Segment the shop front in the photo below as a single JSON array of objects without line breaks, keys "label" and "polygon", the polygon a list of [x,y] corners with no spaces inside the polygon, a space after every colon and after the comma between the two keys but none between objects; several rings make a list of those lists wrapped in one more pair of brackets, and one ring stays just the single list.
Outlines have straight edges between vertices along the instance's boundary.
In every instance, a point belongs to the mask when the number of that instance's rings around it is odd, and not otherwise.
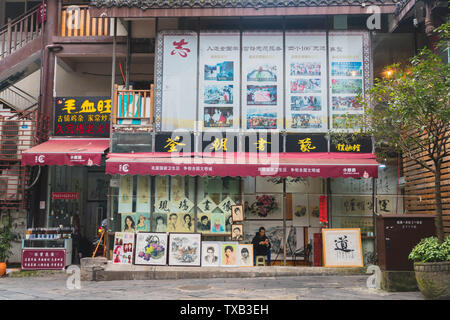
[{"label": "shop front", "polygon": [[[78,264],[81,257],[91,256],[92,252],[92,242],[97,236],[97,228],[107,215],[107,196],[109,176],[105,175],[105,153],[109,148],[109,132],[110,112],[104,112],[112,100],[108,97],[60,97],[55,99],[55,113],[54,134],[49,140],[23,152],[22,165],[33,166],[40,166],[42,172],[47,175],[47,196],[45,201],[41,201],[40,208],[45,214],[42,225],[36,225],[26,230],[26,238],[23,242],[22,255],[22,268],[31,269],[59,269],[71,264]],[[43,261],[35,261],[41,254],[45,257]]]},{"label": "shop front", "polygon": [[[113,238],[117,232],[157,235],[186,234],[199,235],[204,249],[212,245],[252,246],[251,242],[260,227],[264,227],[271,242],[271,254],[272,264],[311,265],[313,261],[314,243],[314,234],[319,234],[324,227],[360,228],[366,260],[374,250],[374,229],[373,184],[378,176],[378,163],[372,153],[327,152],[327,144],[315,143],[321,139],[316,135],[279,135],[272,132],[243,135],[227,135],[223,133],[206,133],[201,135],[176,133],[155,134],[155,151],[147,153],[109,153],[106,162],[106,174],[111,175],[111,208],[108,227],[110,232],[110,260],[115,256],[115,244]],[[312,153],[302,153],[299,142],[309,138],[314,142],[309,146],[318,148]],[[232,213],[235,207],[242,206],[243,213],[242,218],[236,220]],[[214,151],[215,141],[224,141],[219,151]],[[265,140],[265,150],[255,149]],[[360,150],[371,149],[371,145],[361,145]],[[138,265],[140,260],[137,254],[132,261]],[[197,152],[202,146],[211,152]],[[171,141],[178,141],[177,145],[172,148]],[[348,212],[343,213],[342,209],[348,207]],[[201,257],[208,256],[206,250]]]}]

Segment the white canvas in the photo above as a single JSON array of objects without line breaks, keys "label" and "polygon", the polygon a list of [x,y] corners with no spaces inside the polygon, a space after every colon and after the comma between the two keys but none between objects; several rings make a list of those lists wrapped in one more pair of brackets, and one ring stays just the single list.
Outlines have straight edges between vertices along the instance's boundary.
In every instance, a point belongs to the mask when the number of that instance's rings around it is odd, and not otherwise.
[{"label": "white canvas", "polygon": [[361,245],[361,236],[359,227],[354,229],[322,229],[324,266],[327,267],[363,267],[363,261]]},{"label": "white canvas", "polygon": [[202,256],[201,265],[210,267],[212,266],[216,266],[216,267],[220,266],[221,258],[221,242],[215,241],[203,241],[202,244]]}]

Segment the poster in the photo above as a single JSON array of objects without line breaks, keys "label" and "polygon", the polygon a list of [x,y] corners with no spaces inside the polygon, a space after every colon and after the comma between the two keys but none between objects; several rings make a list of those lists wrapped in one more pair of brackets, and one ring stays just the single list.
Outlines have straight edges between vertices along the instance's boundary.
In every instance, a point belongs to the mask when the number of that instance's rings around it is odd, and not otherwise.
[{"label": "poster", "polygon": [[320,217],[320,195],[318,194],[308,195],[309,218],[309,226],[312,227],[319,227],[321,226]]},{"label": "poster", "polygon": [[133,197],[133,176],[125,175],[127,176],[121,176],[120,179],[119,197],[118,202],[118,213],[130,212],[132,211]]},{"label": "poster", "polygon": [[193,213],[177,213],[173,212],[168,215],[167,227],[166,230],[168,232],[194,232],[194,217]]},{"label": "poster", "polygon": [[236,242],[222,242],[221,253],[221,266],[226,267],[230,267],[237,266],[237,251],[238,243]]},{"label": "poster", "polygon": [[113,264],[132,264],[132,260],[134,247],[134,239],[135,233],[117,232],[116,231],[114,240],[113,259]]},{"label": "poster", "polygon": [[201,265],[202,267],[207,266],[216,266],[216,267],[220,266],[221,250],[221,242],[215,241],[202,241],[202,260]]},{"label": "poster", "polygon": [[136,232],[136,226],[138,217],[135,212],[130,212],[128,213],[121,213],[121,230],[124,232],[132,233]]},{"label": "poster", "polygon": [[229,32],[225,33],[215,32],[201,32],[199,39],[199,88],[198,92],[199,110],[201,125],[205,131],[218,128],[239,128],[239,105],[240,43],[240,36],[239,32]]},{"label": "poster", "polygon": [[165,233],[138,233],[136,236],[135,265],[166,265],[167,259],[168,239],[168,235]]},{"label": "poster", "polygon": [[99,138],[100,137],[109,138],[110,134],[111,108],[111,97],[55,97],[54,136],[66,136],[89,137]]},{"label": "poster", "polygon": [[201,234],[198,233],[194,234],[171,233],[169,237],[169,266],[201,266]]},{"label": "poster", "polygon": [[242,36],[242,101],[243,127],[248,130],[267,129],[283,129],[283,68],[283,34],[280,32],[244,32]]},{"label": "poster", "polygon": [[300,132],[326,132],[328,128],[327,125],[327,71],[326,32],[286,32],[285,60],[286,90],[286,126],[289,131]]},{"label": "poster", "polygon": [[154,212],[159,213],[166,213],[166,214],[170,212],[169,187],[169,177],[167,176],[156,176],[155,179],[155,205]]},{"label": "poster", "polygon": [[150,176],[139,176],[141,175],[137,176],[137,184],[136,207],[136,211],[139,212],[150,212],[150,207],[151,183]]},{"label": "poster", "polygon": [[241,267],[252,267],[253,265],[253,254],[254,256],[253,249],[253,245],[251,244],[238,244],[237,249],[237,265]]},{"label": "poster", "polygon": [[164,131],[172,131],[179,128],[194,128],[196,117],[197,93],[197,81],[193,81],[197,76],[197,34],[194,32],[170,31],[165,31],[158,34],[157,44],[159,53],[156,58],[156,67],[155,87],[156,91],[155,100],[155,111],[156,129]]},{"label": "poster", "polygon": [[[330,88],[329,107],[331,118],[331,128],[339,130],[346,129],[345,123],[347,122],[345,118],[347,116],[362,124],[363,108],[356,100],[357,95],[363,93],[365,89],[365,77],[369,77],[365,69],[365,64],[369,63],[364,61],[364,33],[352,33],[348,32],[344,33],[334,32],[330,32],[329,37],[329,80]],[[353,128],[349,131],[358,129],[358,125]]]},{"label": "poster", "polygon": [[324,266],[327,267],[363,267],[363,259],[360,229],[356,228],[352,229],[322,229],[323,248]]},{"label": "poster", "polygon": [[167,230],[167,223],[168,215],[167,213],[163,213],[153,212],[152,217],[152,231],[155,232],[166,232]]},{"label": "poster", "polygon": [[210,213],[197,213],[198,220],[197,225],[197,232],[204,233],[211,233],[211,220],[212,218]]},{"label": "poster", "polygon": [[308,195],[306,194],[301,194],[296,193],[292,194],[292,207],[293,213],[292,218],[293,216],[292,222],[294,226],[301,226],[301,227],[305,226],[309,226],[309,216]]}]

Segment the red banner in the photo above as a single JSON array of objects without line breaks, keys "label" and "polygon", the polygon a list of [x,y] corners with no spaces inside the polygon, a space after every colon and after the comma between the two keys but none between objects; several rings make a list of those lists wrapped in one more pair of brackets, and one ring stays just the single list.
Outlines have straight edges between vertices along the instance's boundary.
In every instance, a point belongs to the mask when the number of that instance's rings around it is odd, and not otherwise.
[{"label": "red banner", "polygon": [[66,249],[29,249],[22,249],[22,264],[21,268],[24,270],[63,270],[65,267]]},{"label": "red banner", "polygon": [[79,196],[78,192],[52,192],[52,199],[59,199],[72,200],[76,200],[80,197]]},{"label": "red banner", "polygon": [[320,216],[320,222],[328,222],[327,211],[327,196],[320,196],[319,202]]}]

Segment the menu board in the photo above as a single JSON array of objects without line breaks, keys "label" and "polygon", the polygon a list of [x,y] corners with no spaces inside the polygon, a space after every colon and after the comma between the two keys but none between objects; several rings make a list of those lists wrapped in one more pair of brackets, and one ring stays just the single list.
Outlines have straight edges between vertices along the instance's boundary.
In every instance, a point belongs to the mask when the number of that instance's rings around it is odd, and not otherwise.
[{"label": "menu board", "polygon": [[306,132],[327,132],[327,79],[326,66],[327,62],[326,51],[326,32],[286,32],[286,42],[285,51],[286,57],[285,61],[286,89],[286,127],[289,131]]},{"label": "menu board", "polygon": [[[357,103],[356,99],[357,95],[363,93],[365,89],[364,82],[363,40],[363,34],[359,33],[330,33],[329,38],[329,56],[330,98],[329,102],[331,127],[333,129],[341,130],[346,129],[346,117],[353,119],[358,123],[362,123],[362,119],[364,111],[361,105]],[[359,126],[354,126],[350,131],[359,129]]]},{"label": "menu board", "polygon": [[219,128],[239,128],[239,121],[240,92],[239,83],[240,61],[240,36],[239,32],[233,33],[207,33],[200,33],[199,66],[199,115],[201,126],[204,130],[209,130]]},{"label": "menu board", "polygon": [[243,121],[243,127],[246,130],[263,129],[281,129],[283,126],[283,32],[245,32],[242,36],[242,87]]}]

